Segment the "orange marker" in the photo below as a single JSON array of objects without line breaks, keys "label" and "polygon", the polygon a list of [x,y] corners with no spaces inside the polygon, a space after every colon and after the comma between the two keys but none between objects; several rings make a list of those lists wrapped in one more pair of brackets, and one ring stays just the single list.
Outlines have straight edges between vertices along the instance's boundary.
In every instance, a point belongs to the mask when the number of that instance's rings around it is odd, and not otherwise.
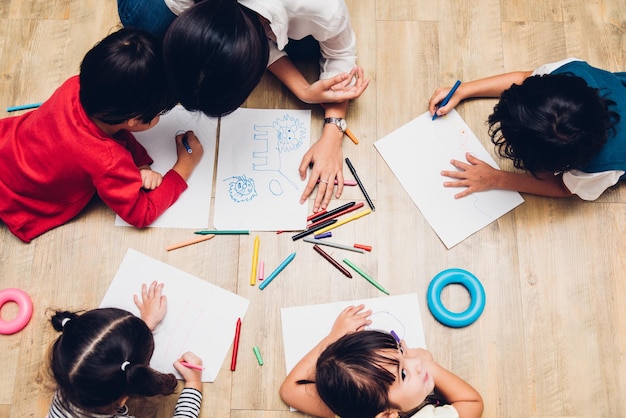
[{"label": "orange marker", "polygon": [[372,247],[367,245],[355,243],[353,246],[356,248],[362,249],[369,252],[370,251],[372,250]]}]

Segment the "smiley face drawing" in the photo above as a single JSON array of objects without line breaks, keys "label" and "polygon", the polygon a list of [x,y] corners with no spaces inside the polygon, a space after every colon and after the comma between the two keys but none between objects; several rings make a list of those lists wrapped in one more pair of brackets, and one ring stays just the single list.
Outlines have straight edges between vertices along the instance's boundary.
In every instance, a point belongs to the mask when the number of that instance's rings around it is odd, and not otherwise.
[{"label": "smiley face drawing", "polygon": [[238,203],[251,201],[253,199],[257,196],[257,193],[255,184],[254,179],[246,177],[244,174],[240,176],[236,176],[225,179],[224,181],[232,180],[229,184],[229,194],[232,200]]}]

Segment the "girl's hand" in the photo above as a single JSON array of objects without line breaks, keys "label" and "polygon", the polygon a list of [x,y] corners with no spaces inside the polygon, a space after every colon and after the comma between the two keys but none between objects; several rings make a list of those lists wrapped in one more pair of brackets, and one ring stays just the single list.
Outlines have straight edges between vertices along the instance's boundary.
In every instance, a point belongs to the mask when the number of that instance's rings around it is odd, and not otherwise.
[{"label": "girl's hand", "polygon": [[183,361],[192,365],[198,366],[202,367],[202,360],[198,356],[191,352],[186,352],[178,359],[173,364],[174,368],[180,373],[185,381],[185,387],[192,388],[202,391],[202,371],[195,368],[191,368],[186,366],[181,363]]},{"label": "girl's hand", "polygon": [[[362,67],[356,67],[349,73],[342,73],[327,79],[319,80],[310,85],[298,94],[299,98],[306,103],[315,103],[319,104],[326,103],[340,103],[358,98],[365,90],[368,87],[370,80],[364,78],[364,72]],[[356,76],[356,81],[353,82]]]},{"label": "girl's hand", "polygon": [[466,158],[469,164],[456,160],[451,161],[452,165],[462,171],[449,171],[445,170],[441,172],[441,176],[449,177],[457,180],[444,182],[444,187],[466,187],[465,190],[455,195],[456,199],[465,197],[475,192],[490,190],[497,188],[496,182],[497,176],[500,170],[494,168],[488,164],[477,158],[470,153],[466,153]]},{"label": "girl's hand", "polygon": [[133,295],[134,302],[139,309],[141,317],[150,329],[150,330],[154,330],[164,317],[167,310],[167,301],[166,296],[162,295],[162,291],[164,284],[153,281],[148,288],[146,284],[142,284],[141,301],[137,295]]},{"label": "girl's hand", "polygon": [[147,190],[153,190],[160,186],[163,178],[161,174],[157,172],[152,170],[149,166],[143,166],[139,167],[140,173],[142,180],[142,187]]},{"label": "girl's hand", "polygon": [[365,305],[361,304],[356,306],[349,306],[342,311],[336,319],[329,335],[333,337],[336,340],[349,333],[362,331],[364,327],[368,325],[372,322],[369,318],[372,312],[371,310],[363,310]]},{"label": "girl's hand", "polygon": [[322,136],[307,152],[303,157],[299,169],[301,180],[305,180],[308,167],[313,163],[308,181],[300,200],[301,205],[309,198],[317,184],[318,188],[313,207],[314,213],[327,207],[333,195],[335,178],[338,182],[335,194],[336,199],[341,196],[343,189],[343,160],[342,147],[343,133],[340,132],[335,125],[329,124],[325,124]]},{"label": "girl's hand", "polygon": [[448,102],[445,106],[439,107],[438,106],[444,99],[451,89],[451,87],[440,87],[434,92],[429,101],[429,111],[432,117],[436,112],[438,116],[442,116],[447,114],[459,104],[463,97],[459,94],[459,89],[454,93]]}]

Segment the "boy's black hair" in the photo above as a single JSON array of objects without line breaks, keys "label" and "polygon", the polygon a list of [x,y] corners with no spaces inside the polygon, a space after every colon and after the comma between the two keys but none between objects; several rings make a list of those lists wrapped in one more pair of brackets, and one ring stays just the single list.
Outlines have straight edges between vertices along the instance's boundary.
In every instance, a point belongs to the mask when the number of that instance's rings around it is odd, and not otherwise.
[{"label": "boy's black hair", "polygon": [[604,145],[620,116],[609,108],[614,102],[600,96],[599,90],[588,86],[582,78],[569,74],[556,74],[529,77],[520,85],[513,85],[502,94],[499,102],[488,119],[490,137],[501,157],[512,159],[515,168],[526,170],[535,175],[541,172],[561,172],[584,167]]},{"label": "boy's black hair", "polygon": [[[124,310],[113,308],[105,308],[88,311],[80,315],[74,312],[56,311],[50,320],[54,328],[62,333],[54,343],[50,354],[50,367],[58,388],[60,401],[70,410],[75,406],[88,412],[92,412],[111,405],[124,396],[138,395],[149,396],[160,394],[168,395],[174,392],[177,382],[174,374],[162,374],[149,367],[149,363],[154,350],[154,341],[152,333],[143,320]],[[127,363],[122,370],[122,364]]]},{"label": "boy's black hair", "polygon": [[261,20],[257,14],[233,0],[212,0],[199,2],[179,15],[169,27],[164,38],[164,59],[168,78],[181,104],[188,110],[199,110],[210,116],[221,116],[236,110],[246,99],[259,82],[266,69],[269,55],[268,41]]},{"label": "boy's black hair", "polygon": [[144,30],[124,28],[107,36],[90,50],[83,59],[80,70],[80,101],[87,114],[91,117],[108,124],[118,124],[137,117],[144,123],[148,123],[163,111],[169,110],[177,103],[166,78],[163,62],[161,45],[154,36]]}]

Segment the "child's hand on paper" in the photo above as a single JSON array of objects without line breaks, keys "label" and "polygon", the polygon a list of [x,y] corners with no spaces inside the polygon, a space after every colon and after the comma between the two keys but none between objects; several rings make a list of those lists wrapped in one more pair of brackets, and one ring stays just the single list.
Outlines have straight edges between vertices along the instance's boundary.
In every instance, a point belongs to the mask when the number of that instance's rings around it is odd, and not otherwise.
[{"label": "child's hand on paper", "polygon": [[140,173],[142,180],[142,187],[147,190],[153,190],[160,186],[163,178],[161,174],[157,172],[152,170],[149,166],[139,166]]},{"label": "child's hand on paper", "polygon": [[451,87],[440,87],[434,92],[429,101],[429,112],[432,117],[436,112],[438,116],[442,116],[447,114],[457,106],[463,98],[459,92],[460,88],[454,93],[445,106],[439,107],[438,106],[444,99],[451,89]]},{"label": "child's hand on paper", "polygon": [[186,352],[178,359],[173,364],[174,368],[180,373],[185,381],[185,387],[190,388],[194,388],[202,392],[202,371],[195,368],[191,368],[186,366],[181,363],[183,361],[192,365],[198,366],[202,366],[202,360],[198,356],[191,352]]},{"label": "child's hand on paper", "polygon": [[[197,166],[201,159],[203,154],[203,149],[202,145],[193,131],[186,131],[188,132],[178,134],[175,138],[176,142],[177,160],[173,168],[186,182],[191,175],[195,167]],[[187,149],[183,143],[184,138],[192,151],[190,154]]]},{"label": "child's hand on paper", "polygon": [[442,176],[453,178],[456,181],[448,181],[443,183],[444,187],[466,187],[466,189],[454,196],[457,199],[465,197],[475,192],[485,191],[498,188],[498,175],[501,171],[480,160],[470,153],[466,153],[467,163],[452,159],[450,163],[460,171],[451,171],[445,170],[441,172]]},{"label": "child's hand on paper", "polygon": [[150,330],[154,330],[164,317],[167,310],[167,301],[166,296],[162,295],[162,291],[164,284],[153,281],[148,288],[146,284],[142,284],[141,301],[137,295],[133,295],[134,302],[139,309],[141,317],[150,329]]},{"label": "child's hand on paper", "polygon": [[366,310],[362,310],[366,307],[363,304],[355,306],[349,306],[342,311],[336,319],[329,335],[332,339],[336,340],[349,333],[361,331],[372,322],[369,318],[372,312],[370,309]]}]

